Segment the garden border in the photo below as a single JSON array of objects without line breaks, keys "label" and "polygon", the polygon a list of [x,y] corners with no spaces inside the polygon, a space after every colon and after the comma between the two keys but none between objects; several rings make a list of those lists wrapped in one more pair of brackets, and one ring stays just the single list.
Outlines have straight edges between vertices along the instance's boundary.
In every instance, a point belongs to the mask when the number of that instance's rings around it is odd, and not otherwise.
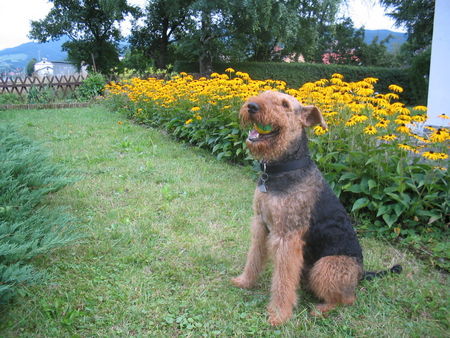
[{"label": "garden border", "polygon": [[61,103],[39,104],[4,104],[0,105],[0,110],[27,109],[25,110],[38,109],[46,109],[69,108],[76,108],[87,107],[91,105],[93,103],[89,102],[76,102],[72,103]]}]

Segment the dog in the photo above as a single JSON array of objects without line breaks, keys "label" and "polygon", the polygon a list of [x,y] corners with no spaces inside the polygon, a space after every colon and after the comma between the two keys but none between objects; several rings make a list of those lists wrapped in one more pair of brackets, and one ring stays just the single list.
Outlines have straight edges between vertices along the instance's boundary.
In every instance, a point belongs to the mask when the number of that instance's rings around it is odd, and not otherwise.
[{"label": "dog", "polygon": [[[305,128],[318,125],[327,130],[327,125],[319,109],[314,106],[305,106],[292,96],[277,91],[267,91],[247,100],[240,109],[240,119],[242,127],[251,127],[246,143],[254,158],[260,161],[261,173],[254,195],[253,207],[254,213],[251,228],[252,239],[243,273],[231,281],[235,286],[248,289],[254,286],[269,255],[273,257],[274,267],[271,290],[271,298],[268,308],[269,323],[274,326],[284,323],[291,317],[297,301],[297,290],[301,280],[322,302],[311,313],[317,315],[324,314],[340,304],[352,305],[356,300],[355,290],[358,283],[364,276],[362,250],[348,214],[325,180],[310,156]],[[383,272],[367,273],[368,278],[384,274]],[[390,270],[396,273],[397,266]]]}]

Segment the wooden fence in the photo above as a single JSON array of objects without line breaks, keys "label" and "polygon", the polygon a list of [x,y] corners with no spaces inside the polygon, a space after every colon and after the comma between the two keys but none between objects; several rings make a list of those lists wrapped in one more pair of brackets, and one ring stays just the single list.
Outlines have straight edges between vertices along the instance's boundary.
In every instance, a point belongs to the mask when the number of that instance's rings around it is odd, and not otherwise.
[{"label": "wooden fence", "polygon": [[40,89],[43,88],[51,88],[59,93],[64,99],[68,92],[75,90],[82,82],[87,77],[82,75],[62,75],[60,76],[56,76],[13,78],[12,77],[0,78],[0,94],[9,93],[17,94],[21,96],[27,94],[31,87]]}]

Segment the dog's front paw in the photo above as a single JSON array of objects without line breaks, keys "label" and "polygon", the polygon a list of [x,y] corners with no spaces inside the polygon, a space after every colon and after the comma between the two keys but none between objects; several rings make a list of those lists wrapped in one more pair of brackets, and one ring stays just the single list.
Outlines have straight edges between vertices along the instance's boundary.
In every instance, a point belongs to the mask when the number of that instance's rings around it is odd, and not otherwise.
[{"label": "dog's front paw", "polygon": [[254,285],[254,283],[253,283],[243,276],[241,275],[237,277],[231,279],[231,283],[236,286],[240,288],[249,289],[253,287]]},{"label": "dog's front paw", "polygon": [[270,325],[275,326],[281,325],[290,319],[292,315],[292,310],[283,309],[279,309],[275,310],[269,307],[268,311],[269,315],[269,317],[268,321]]}]

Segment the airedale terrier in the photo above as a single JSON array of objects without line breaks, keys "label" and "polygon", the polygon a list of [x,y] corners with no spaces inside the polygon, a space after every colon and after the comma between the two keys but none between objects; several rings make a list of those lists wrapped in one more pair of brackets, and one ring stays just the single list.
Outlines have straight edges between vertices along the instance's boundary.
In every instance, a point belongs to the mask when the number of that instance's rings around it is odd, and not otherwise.
[{"label": "airedale terrier", "polygon": [[[281,324],[290,318],[297,299],[296,291],[302,277],[306,282],[306,286],[319,298],[324,301],[311,313],[316,314],[327,312],[339,304],[353,304],[355,300],[355,290],[358,282],[363,276],[363,255],[349,216],[322,176],[309,154],[305,128],[317,125],[328,128],[320,112],[315,106],[303,106],[293,96],[273,91],[267,91],[246,101],[240,111],[241,122],[243,126],[253,126],[246,143],[253,156],[260,161],[262,173],[255,192],[253,205],[254,215],[251,229],[252,235],[251,245],[243,273],[232,280],[233,284],[242,288],[250,288],[254,286],[269,253],[274,259],[274,268],[271,291],[271,300],[268,307],[269,321],[272,325]],[[368,278],[384,273],[368,273]],[[390,271],[397,271],[399,267],[395,267]]]}]

